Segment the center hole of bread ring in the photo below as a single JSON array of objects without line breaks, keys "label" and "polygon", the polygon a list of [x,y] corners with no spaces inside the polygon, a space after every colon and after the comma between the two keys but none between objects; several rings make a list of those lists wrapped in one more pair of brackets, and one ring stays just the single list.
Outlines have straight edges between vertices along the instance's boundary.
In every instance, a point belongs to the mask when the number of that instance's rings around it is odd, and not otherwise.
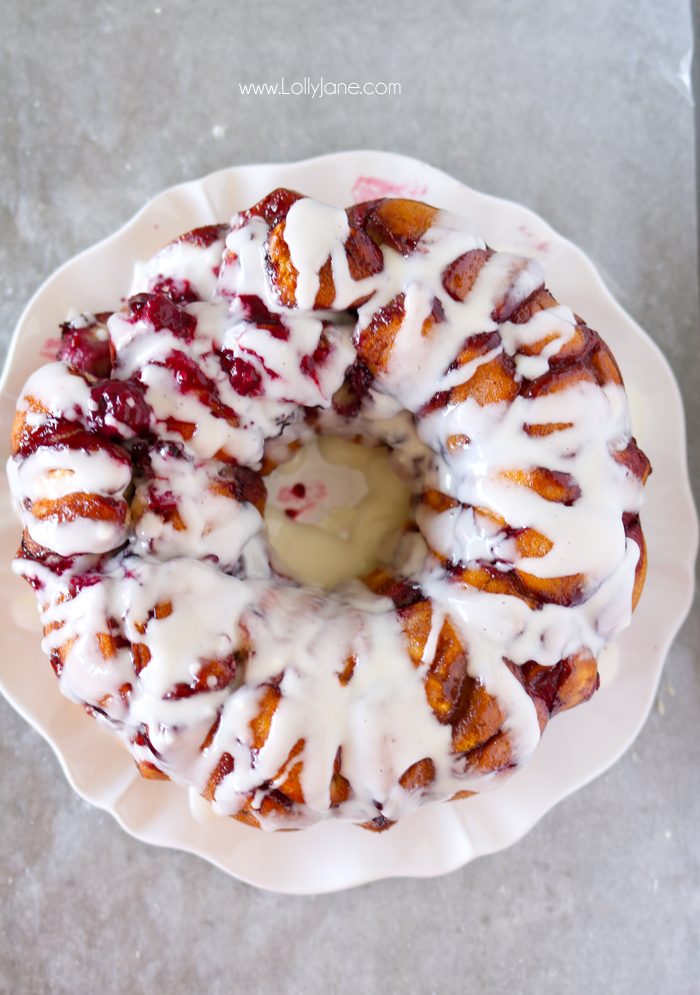
[{"label": "center hole of bread ring", "polygon": [[291,450],[290,458],[274,468],[266,479],[267,497],[265,517],[272,562],[277,571],[303,584],[330,589],[371,571],[380,564],[392,562],[401,538],[412,521],[409,487],[392,468],[388,450],[382,445],[363,444],[333,436],[321,436]]}]

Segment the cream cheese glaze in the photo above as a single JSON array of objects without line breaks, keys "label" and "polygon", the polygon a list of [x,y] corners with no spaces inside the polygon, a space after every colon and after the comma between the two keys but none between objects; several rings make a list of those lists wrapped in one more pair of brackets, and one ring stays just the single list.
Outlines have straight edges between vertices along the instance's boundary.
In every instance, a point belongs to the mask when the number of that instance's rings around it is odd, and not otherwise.
[{"label": "cream cheese glaze", "polygon": [[[283,307],[269,268],[270,225],[249,211],[194,238],[185,236],[136,269],[130,302],[107,322],[113,355],[112,382],[130,385],[133,393],[105,400],[93,378],[59,362],[42,368],[27,381],[18,409],[25,438],[66,421],[78,435],[18,447],[7,469],[26,533],[45,553],[20,557],[15,568],[35,586],[45,629],[43,648],[52,659],[64,691],[120,734],[138,762],[206,795],[222,816],[244,812],[265,828],[302,826],[330,816],[388,823],[404,816],[424,800],[481,790],[498,781],[504,770],[474,768],[467,753],[453,750],[453,730],[433,709],[426,691],[446,621],[459,633],[470,678],[498,702],[512,768],[526,760],[539,741],[543,717],[514,668],[535,664],[548,669],[580,653],[594,657],[629,623],[640,548],[622,522],[639,511],[643,484],[622,459],[632,437],[622,384],[580,377],[554,391],[529,391],[577,336],[577,318],[561,304],[511,322],[514,311],[544,284],[536,262],[500,252],[488,255],[463,301],[445,291],[444,273],[457,258],[488,249],[461,219],[441,210],[409,253],[381,243],[381,269],[353,279],[346,250],[352,227],[345,211],[301,197],[287,211],[283,235],[296,276],[296,307]],[[293,583],[271,568],[256,475],[263,459],[277,463],[321,432],[388,446],[394,466],[417,498],[416,526],[399,545],[392,568],[404,583],[430,600],[430,629],[419,660],[411,659],[400,609],[356,580],[327,593]],[[401,301],[401,321],[388,358],[350,415],[332,404],[378,311]],[[555,603],[460,583],[455,570],[478,566],[503,577],[576,580],[576,595]],[[513,362],[517,396],[490,404],[467,398],[431,408],[431,399],[460,387],[501,358]],[[530,484],[542,468],[569,489],[566,501],[547,498]],[[334,291],[331,309],[313,310],[329,259]],[[484,336],[485,348],[457,364],[455,359],[472,336]],[[403,775],[428,762],[431,774],[418,790]],[[523,532],[545,536],[546,550],[520,544]],[[418,498],[431,489],[448,498],[437,508]],[[349,787],[339,802],[331,787],[341,772]],[[355,328],[345,311],[358,303]],[[277,792],[285,803],[265,806]]]},{"label": "cream cheese glaze", "polygon": [[411,520],[410,489],[391,468],[384,446],[358,445],[346,439],[325,435],[311,439],[266,478],[267,494],[265,517],[272,562],[277,570],[304,585],[331,589],[343,582],[367,574],[381,563],[391,562],[402,532]]}]

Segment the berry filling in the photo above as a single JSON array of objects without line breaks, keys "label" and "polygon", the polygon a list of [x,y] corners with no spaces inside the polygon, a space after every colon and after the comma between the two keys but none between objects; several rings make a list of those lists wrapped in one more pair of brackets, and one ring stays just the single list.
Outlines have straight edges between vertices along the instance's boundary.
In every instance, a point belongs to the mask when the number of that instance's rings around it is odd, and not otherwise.
[{"label": "berry filling", "polygon": [[61,329],[61,343],[57,353],[57,359],[68,363],[81,371],[100,377],[106,377],[110,375],[112,365],[109,340],[105,329],[99,325],[93,324],[83,327],[75,327],[69,323],[64,323]]},{"label": "berry filling", "polygon": [[189,280],[183,279],[178,280],[171,277],[166,278],[164,277],[156,282],[152,287],[152,293],[157,294],[163,294],[170,298],[174,303],[182,305],[199,301],[200,297],[192,285]]},{"label": "berry filling", "polygon": [[290,335],[289,330],[283,323],[280,315],[270,312],[259,296],[243,294],[238,297],[243,308],[246,320],[267,331],[275,338],[282,341],[287,341]]},{"label": "berry filling", "polygon": [[214,225],[202,226],[194,229],[178,237],[175,241],[178,243],[187,243],[192,244],[199,248],[206,248],[212,245],[216,241],[225,237],[229,230],[228,224],[215,224]]},{"label": "berry filling", "polygon": [[142,320],[150,323],[155,331],[168,330],[176,336],[189,342],[193,339],[196,327],[196,318],[181,308],[168,296],[164,293],[145,294],[145,293],[134,296],[127,302],[128,320],[134,323]]},{"label": "berry filling", "polygon": [[229,350],[222,350],[219,355],[222,367],[228,375],[231,384],[234,390],[242,396],[258,396],[262,394],[262,377],[255,367],[248,361],[236,356]]},{"label": "berry filling", "polygon": [[91,396],[94,406],[91,419],[95,428],[107,436],[115,436],[121,438],[142,435],[148,431],[152,413],[140,385],[131,381],[106,380],[93,386],[91,390]]}]

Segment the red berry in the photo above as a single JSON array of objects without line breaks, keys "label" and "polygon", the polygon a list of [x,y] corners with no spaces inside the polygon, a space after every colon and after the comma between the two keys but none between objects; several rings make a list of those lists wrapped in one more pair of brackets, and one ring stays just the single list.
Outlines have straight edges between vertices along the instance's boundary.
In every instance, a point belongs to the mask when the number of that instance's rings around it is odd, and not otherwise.
[{"label": "red berry", "polygon": [[[151,409],[144,396],[143,389],[140,385],[132,381],[106,380],[93,386],[91,390],[91,398],[96,408],[91,413],[91,420],[95,428],[104,434],[119,437],[128,437],[145,434],[150,427]],[[123,426],[129,431],[124,433]]]},{"label": "red berry", "polygon": [[240,295],[239,300],[243,308],[246,320],[267,331],[276,339],[284,341],[289,340],[289,330],[283,322],[281,316],[270,311],[259,296],[253,295]]},{"label": "red berry", "polygon": [[301,372],[312,378],[318,384],[317,372],[317,368],[325,364],[331,352],[331,344],[323,332],[316,347],[312,354],[302,357],[300,364]]},{"label": "red berry", "polygon": [[262,217],[271,228],[286,216],[292,205],[304,195],[285,188],[277,188],[256,204],[241,214],[241,218],[244,224],[253,217]]},{"label": "red berry", "polygon": [[70,364],[81,371],[100,377],[108,377],[111,370],[110,344],[103,327],[93,324],[83,327],[75,327],[66,322],[62,327],[61,343],[57,355],[58,359]]},{"label": "red berry", "polygon": [[175,304],[184,304],[200,301],[200,297],[187,279],[177,280],[171,277],[159,279],[151,288],[151,292],[155,294],[163,294],[170,298]]},{"label": "red berry", "polygon": [[196,326],[196,320],[194,316],[185,311],[180,307],[164,293],[154,293],[152,294],[140,294],[130,298],[127,304],[129,315],[128,320],[134,322],[141,320],[149,322],[153,327],[155,331],[168,330],[178,337],[192,342]]},{"label": "red berry", "polygon": [[173,351],[166,359],[164,365],[173,372],[175,380],[183,393],[212,394],[215,390],[215,385],[203,372],[192,358],[180,351]]},{"label": "red berry", "polygon": [[239,357],[234,356],[229,350],[223,350],[220,354],[221,367],[226,371],[233,389],[242,396],[259,396],[262,392],[262,378],[257,369],[249,362]]},{"label": "red berry", "polygon": [[229,226],[225,224],[216,224],[212,225],[204,226],[192,230],[178,237],[174,242],[181,243],[189,243],[202,248],[207,248],[219,239],[224,239],[230,230]]}]

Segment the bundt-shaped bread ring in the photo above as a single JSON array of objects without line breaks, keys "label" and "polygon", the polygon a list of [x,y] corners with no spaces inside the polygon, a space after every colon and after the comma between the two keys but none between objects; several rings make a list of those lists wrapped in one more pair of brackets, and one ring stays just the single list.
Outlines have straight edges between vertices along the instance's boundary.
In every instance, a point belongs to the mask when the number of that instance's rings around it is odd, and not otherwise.
[{"label": "bundt-shaped bread ring", "polygon": [[[186,233],[136,270],[129,298],[120,312],[79,318],[64,325],[58,360],[32,374],[18,403],[8,472],[25,530],[15,567],[36,589],[44,626],[44,646],[66,694],[122,736],[145,777],[167,777],[195,788],[221,813],[256,827],[294,829],[334,815],[380,831],[428,799],[462,798],[495,784],[529,757],[551,715],[587,700],[597,688],[600,650],[627,625],[644,583],[647,556],[638,512],[650,464],[631,436],[622,377],[606,343],[546,289],[536,261],[491,249],[455,215],[415,201],[388,198],[342,209],[278,189],[231,221]],[[265,474],[319,432],[384,446],[414,494],[415,513],[392,561],[330,593],[300,586],[273,570],[264,533]]]}]

